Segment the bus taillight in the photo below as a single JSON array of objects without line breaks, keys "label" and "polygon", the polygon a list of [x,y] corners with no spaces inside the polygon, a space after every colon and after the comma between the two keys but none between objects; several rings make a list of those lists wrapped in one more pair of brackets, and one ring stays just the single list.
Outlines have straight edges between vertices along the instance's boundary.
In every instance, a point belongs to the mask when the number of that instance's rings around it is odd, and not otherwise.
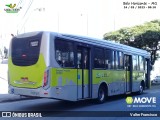
[{"label": "bus taillight", "polygon": [[48,70],[44,72],[44,77],[43,81],[44,79],[43,83],[43,87],[46,87],[48,84],[48,79],[49,71]]}]

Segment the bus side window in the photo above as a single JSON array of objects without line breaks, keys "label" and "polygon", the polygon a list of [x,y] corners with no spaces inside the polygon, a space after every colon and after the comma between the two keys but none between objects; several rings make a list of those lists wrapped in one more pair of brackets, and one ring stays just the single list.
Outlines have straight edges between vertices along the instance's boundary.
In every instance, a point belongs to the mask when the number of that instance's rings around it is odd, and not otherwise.
[{"label": "bus side window", "polygon": [[82,68],[81,57],[81,53],[82,52],[78,51],[77,56],[77,63],[78,67],[77,65],[78,68]]},{"label": "bus side window", "polygon": [[106,69],[112,69],[114,65],[114,61],[113,56],[114,58],[114,52],[112,50],[108,50],[108,48],[105,52],[105,63]]},{"label": "bus side window", "polygon": [[57,62],[60,63],[58,64],[62,66],[62,56],[60,51],[58,50],[56,50],[56,56]]},{"label": "bus side window", "polygon": [[124,59],[125,63],[123,64],[125,64],[125,68],[126,70],[130,70],[131,65],[130,67],[129,56],[127,55],[125,55]]},{"label": "bus side window", "polygon": [[95,68],[98,68],[99,64],[98,59],[96,57],[94,60],[94,64]]},{"label": "bus side window", "polygon": [[104,58],[105,60],[104,54],[104,50],[101,48],[95,48],[94,61],[94,68],[105,68],[105,63]]},{"label": "bus side window", "polygon": [[124,69],[123,57],[124,57],[122,52],[118,52],[118,68],[120,69]]},{"label": "bus side window", "polygon": [[139,60],[140,70],[144,71],[144,67],[145,69],[144,65],[145,61],[144,57],[140,56],[139,55]]},{"label": "bus side window", "polygon": [[58,64],[62,67],[74,67],[74,54],[73,47],[73,43],[67,41],[60,38],[56,38],[55,41],[55,58]]},{"label": "bus side window", "polygon": [[133,70],[137,70],[137,56],[135,55],[134,54],[132,58],[133,62]]},{"label": "bus side window", "polygon": [[105,62],[106,69],[110,68],[109,67],[108,61],[110,60],[106,59]]},{"label": "bus side window", "polygon": [[89,69],[89,63],[88,52],[85,48],[84,53],[84,59],[83,64],[84,62],[84,67],[85,69]]}]

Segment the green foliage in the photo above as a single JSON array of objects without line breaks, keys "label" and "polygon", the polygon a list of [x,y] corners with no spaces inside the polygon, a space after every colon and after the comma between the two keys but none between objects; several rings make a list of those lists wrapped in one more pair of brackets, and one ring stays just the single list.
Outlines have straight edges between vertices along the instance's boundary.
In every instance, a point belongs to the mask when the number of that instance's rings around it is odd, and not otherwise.
[{"label": "green foliage", "polygon": [[127,28],[123,28],[117,31],[111,32],[104,34],[104,39],[107,40],[113,40],[120,43],[128,45],[134,47],[146,50],[151,53],[151,57],[152,63],[153,65],[158,56],[157,57],[157,52],[160,48],[160,20],[152,20],[154,21],[144,23],[143,25],[138,25],[133,27]]}]

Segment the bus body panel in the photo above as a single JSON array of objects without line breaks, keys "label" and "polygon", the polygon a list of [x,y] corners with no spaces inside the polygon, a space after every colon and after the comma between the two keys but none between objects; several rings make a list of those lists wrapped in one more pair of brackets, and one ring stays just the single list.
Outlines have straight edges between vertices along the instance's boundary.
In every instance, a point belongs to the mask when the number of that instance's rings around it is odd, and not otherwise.
[{"label": "bus body panel", "polygon": [[[50,86],[53,87],[50,89],[54,89],[52,93],[56,96],[57,96],[57,94],[59,99],[74,100],[81,99],[82,95],[82,69],[68,69],[56,68],[52,68],[52,75],[51,82]],[[88,71],[89,70],[84,70],[83,73],[85,78],[84,79],[84,87],[85,85],[84,89],[87,89],[83,91],[87,91],[88,89],[88,73],[87,75]],[[88,96],[88,94],[89,93],[85,92],[84,96]]]},{"label": "bus body panel", "polygon": [[[92,76],[93,80],[93,83],[94,85],[102,83],[102,81],[108,84],[108,96],[117,95],[117,94],[121,94],[125,93],[125,71],[123,70],[93,70],[93,78]],[[96,89],[96,87],[93,88]]]},{"label": "bus body panel", "polygon": [[59,86],[72,85],[77,85],[77,69],[68,69],[56,68],[52,68],[52,75],[51,82],[50,86],[53,87]]},{"label": "bus body panel", "polygon": [[51,50],[50,52],[51,47],[50,49],[51,45],[50,40],[50,33],[48,32],[44,32],[42,35],[41,42],[40,53],[43,55],[46,66],[47,67],[51,66],[50,65],[50,58]]},{"label": "bus body panel", "polygon": [[[49,65],[50,61],[49,60],[49,39],[49,33],[35,32],[30,32],[32,33],[27,33],[17,36],[16,37],[12,39],[10,46],[9,61],[8,66],[9,70],[8,75],[9,73],[9,83],[11,86],[25,88],[39,88],[43,86],[43,83],[44,73]],[[37,61],[30,63],[31,59],[32,61],[32,56],[35,60],[37,55]],[[23,64],[23,60],[25,61]]]},{"label": "bus body panel", "polygon": [[28,88],[38,88],[42,86],[42,84],[44,72],[46,68],[46,67],[43,55],[41,53],[38,60],[38,62],[34,65],[25,67],[21,66],[17,66],[13,65],[12,60],[11,62],[11,58],[9,58],[9,67],[10,85],[17,87]]},{"label": "bus body panel", "polygon": [[63,100],[76,101],[78,100],[77,97],[75,97],[77,94],[77,86],[71,85],[67,85],[69,86],[63,86],[51,87],[45,90],[42,88],[33,89],[25,88],[21,88],[10,86],[9,85],[10,90],[9,88],[9,93],[12,94],[20,95],[29,96],[41,97],[48,98],[59,99]]}]

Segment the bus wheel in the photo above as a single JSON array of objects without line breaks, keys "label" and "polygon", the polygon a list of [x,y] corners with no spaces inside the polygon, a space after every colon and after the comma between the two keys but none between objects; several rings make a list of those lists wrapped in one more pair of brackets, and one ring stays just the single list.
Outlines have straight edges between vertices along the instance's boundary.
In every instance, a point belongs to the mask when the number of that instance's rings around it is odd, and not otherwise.
[{"label": "bus wheel", "polygon": [[101,86],[100,86],[98,91],[98,95],[97,102],[100,103],[100,104],[105,102],[106,98],[106,91],[105,87]]},{"label": "bus wheel", "polygon": [[139,88],[138,94],[143,94],[144,89],[142,85],[140,85]]}]

